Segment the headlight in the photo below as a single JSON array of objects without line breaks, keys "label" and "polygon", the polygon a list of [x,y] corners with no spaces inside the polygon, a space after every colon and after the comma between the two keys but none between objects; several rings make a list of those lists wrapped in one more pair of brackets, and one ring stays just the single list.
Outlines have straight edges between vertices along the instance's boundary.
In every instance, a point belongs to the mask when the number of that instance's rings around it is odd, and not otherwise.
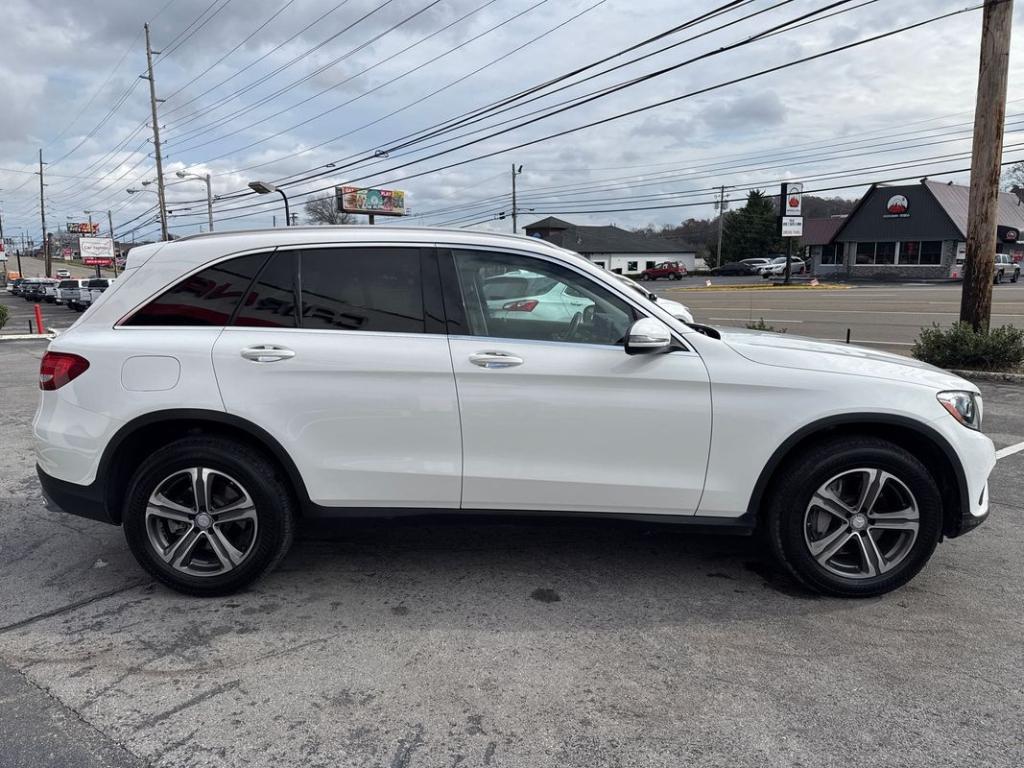
[{"label": "headlight", "polygon": [[966,427],[981,431],[983,409],[982,397],[971,392],[961,391],[939,392],[937,398],[942,406],[958,421]]}]

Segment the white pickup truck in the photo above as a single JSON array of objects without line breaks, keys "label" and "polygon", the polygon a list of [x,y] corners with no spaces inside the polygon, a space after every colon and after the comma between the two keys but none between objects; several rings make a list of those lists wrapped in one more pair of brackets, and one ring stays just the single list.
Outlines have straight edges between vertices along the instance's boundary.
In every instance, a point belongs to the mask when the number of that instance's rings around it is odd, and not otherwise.
[{"label": "white pickup truck", "polygon": [[108,287],[115,281],[111,278],[92,278],[86,281],[83,281],[83,285],[79,288],[77,298],[73,304],[69,303],[70,307],[78,311],[83,311]]}]

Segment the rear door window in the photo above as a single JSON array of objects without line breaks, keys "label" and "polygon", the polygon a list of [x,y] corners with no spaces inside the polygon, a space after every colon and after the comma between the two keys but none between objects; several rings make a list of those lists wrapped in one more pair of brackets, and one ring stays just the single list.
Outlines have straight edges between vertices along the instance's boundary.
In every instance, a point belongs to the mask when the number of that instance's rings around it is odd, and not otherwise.
[{"label": "rear door window", "polygon": [[405,333],[425,333],[424,299],[420,249],[397,247],[347,247],[304,250],[300,256],[301,322],[303,328],[354,331]]}]

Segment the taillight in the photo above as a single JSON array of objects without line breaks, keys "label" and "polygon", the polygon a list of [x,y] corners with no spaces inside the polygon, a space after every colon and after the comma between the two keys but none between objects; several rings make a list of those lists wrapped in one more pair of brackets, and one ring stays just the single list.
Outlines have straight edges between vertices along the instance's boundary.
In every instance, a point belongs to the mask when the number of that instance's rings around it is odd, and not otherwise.
[{"label": "taillight", "polygon": [[503,305],[502,309],[505,311],[514,311],[531,312],[535,309],[539,302],[533,298],[528,300],[512,301]]},{"label": "taillight", "polygon": [[46,352],[42,358],[40,367],[39,380],[40,389],[48,391],[56,390],[76,378],[88,369],[90,363],[84,358],[74,354],[55,352]]}]

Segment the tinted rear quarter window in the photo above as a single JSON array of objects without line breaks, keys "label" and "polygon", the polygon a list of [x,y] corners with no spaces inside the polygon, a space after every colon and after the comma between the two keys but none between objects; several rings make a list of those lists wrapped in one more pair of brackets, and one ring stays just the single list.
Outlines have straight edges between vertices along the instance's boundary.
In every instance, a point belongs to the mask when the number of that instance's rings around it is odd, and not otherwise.
[{"label": "tinted rear quarter window", "polygon": [[175,326],[223,326],[227,323],[243,295],[259,269],[267,259],[267,253],[249,255],[227,260],[185,278],[141,309],[124,323],[129,326],[152,325]]},{"label": "tinted rear quarter window", "polygon": [[418,248],[354,247],[306,250],[302,252],[300,272],[303,328],[409,333],[423,333],[425,329],[420,255]]}]

